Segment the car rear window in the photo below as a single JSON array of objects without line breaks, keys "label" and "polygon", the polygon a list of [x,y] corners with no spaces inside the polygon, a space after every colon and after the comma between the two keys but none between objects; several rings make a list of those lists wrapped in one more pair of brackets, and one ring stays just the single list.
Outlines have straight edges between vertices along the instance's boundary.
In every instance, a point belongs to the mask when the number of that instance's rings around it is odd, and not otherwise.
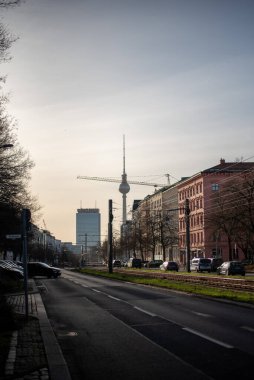
[{"label": "car rear window", "polygon": [[210,264],[211,263],[210,259],[200,259],[200,263],[205,264]]}]

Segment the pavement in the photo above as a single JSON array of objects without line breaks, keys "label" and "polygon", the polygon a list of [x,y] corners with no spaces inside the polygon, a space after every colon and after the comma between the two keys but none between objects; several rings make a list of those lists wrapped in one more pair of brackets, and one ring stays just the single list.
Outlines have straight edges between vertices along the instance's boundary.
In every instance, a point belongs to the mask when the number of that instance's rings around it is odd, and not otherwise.
[{"label": "pavement", "polygon": [[24,322],[21,328],[13,332],[8,356],[5,367],[5,374],[4,379],[9,380],[72,380],[66,363],[48,318],[40,293],[40,283],[36,284],[35,280],[29,280],[28,288],[27,301],[24,293],[19,293],[8,295],[7,300],[13,307],[15,312],[23,316]]}]

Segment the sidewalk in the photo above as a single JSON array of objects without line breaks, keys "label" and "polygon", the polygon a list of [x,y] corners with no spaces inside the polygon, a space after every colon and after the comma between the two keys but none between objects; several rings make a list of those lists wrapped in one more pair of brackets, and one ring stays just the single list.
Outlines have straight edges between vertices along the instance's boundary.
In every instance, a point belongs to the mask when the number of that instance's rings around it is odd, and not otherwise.
[{"label": "sidewalk", "polygon": [[70,380],[71,378],[64,358],[47,316],[41,296],[34,280],[29,280],[28,307],[28,319],[25,318],[25,298],[24,293],[18,294],[8,295],[7,300],[13,307],[15,312],[24,316],[24,322],[21,329],[13,332],[9,353],[5,368],[5,379],[26,380]]}]

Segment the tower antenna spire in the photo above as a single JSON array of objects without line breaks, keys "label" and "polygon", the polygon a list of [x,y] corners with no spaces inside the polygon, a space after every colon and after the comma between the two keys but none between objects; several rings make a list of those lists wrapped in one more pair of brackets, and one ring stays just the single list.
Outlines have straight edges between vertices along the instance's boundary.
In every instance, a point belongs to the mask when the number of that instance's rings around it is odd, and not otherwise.
[{"label": "tower antenna spire", "polygon": [[122,181],[119,187],[119,190],[122,194],[123,201],[122,218],[122,223],[125,224],[126,224],[127,217],[126,206],[126,198],[127,198],[126,194],[130,191],[130,187],[127,181],[127,175],[125,171],[125,135],[123,135],[123,168]]},{"label": "tower antenna spire", "polygon": [[123,135],[123,174],[125,174],[125,135]]}]

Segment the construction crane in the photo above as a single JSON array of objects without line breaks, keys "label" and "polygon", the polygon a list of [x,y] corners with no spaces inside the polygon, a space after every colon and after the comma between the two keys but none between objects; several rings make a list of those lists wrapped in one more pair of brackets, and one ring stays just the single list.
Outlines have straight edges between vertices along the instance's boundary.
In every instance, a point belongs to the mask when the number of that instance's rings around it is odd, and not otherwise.
[{"label": "construction crane", "polygon": [[130,187],[129,184],[142,185],[146,186],[161,187],[169,186],[169,174],[165,174],[168,180],[168,184],[162,184],[146,182],[138,181],[128,181],[127,183],[127,175],[125,171],[125,136],[123,136],[123,170],[122,179],[118,179],[109,177],[101,177],[81,176],[77,176],[77,179],[89,180],[100,181],[111,182],[120,183],[119,190],[122,194],[123,201],[122,210],[122,220],[123,224],[126,224],[127,215],[126,210],[126,201],[127,197],[126,194],[130,191]]},{"label": "construction crane", "polygon": [[[97,181],[101,181],[118,183],[122,183],[122,179],[120,179],[109,177],[100,177],[82,176],[77,176],[77,179],[92,180]],[[169,183],[165,184],[156,183],[139,181],[133,181],[128,180],[128,183],[131,184],[137,185],[152,186],[156,188],[157,187],[162,187],[169,186]]]}]

